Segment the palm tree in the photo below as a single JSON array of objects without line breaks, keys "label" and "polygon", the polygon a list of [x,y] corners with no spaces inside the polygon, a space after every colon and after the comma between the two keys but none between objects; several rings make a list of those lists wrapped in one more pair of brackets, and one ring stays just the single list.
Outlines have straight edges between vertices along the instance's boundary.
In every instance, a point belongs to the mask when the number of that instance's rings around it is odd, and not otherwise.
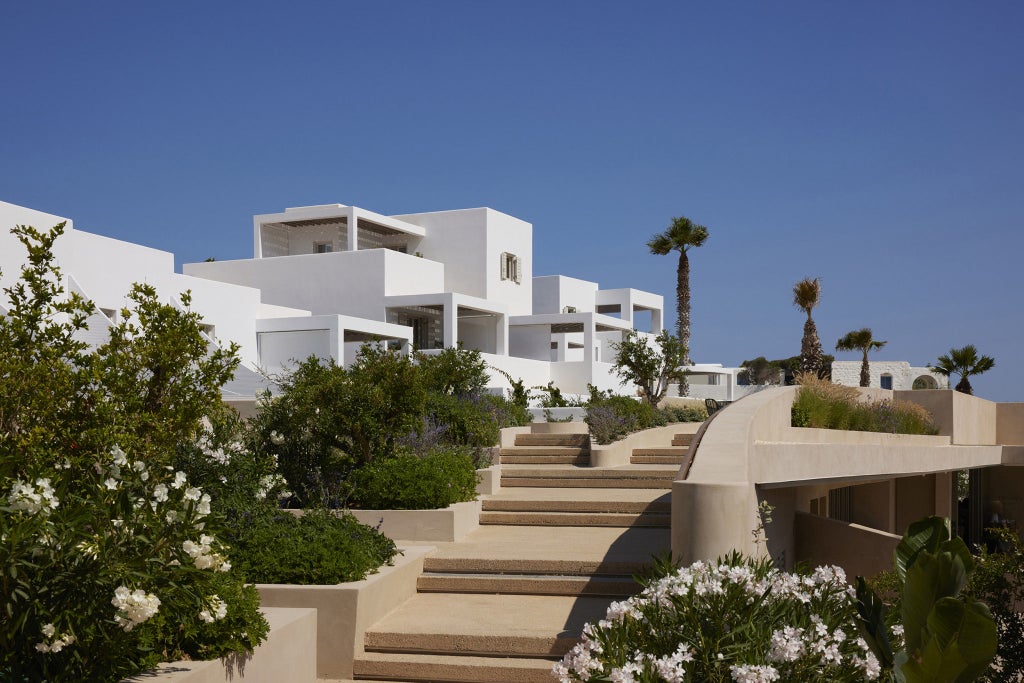
[{"label": "palm tree", "polygon": [[868,352],[882,347],[888,342],[874,340],[871,328],[864,328],[859,330],[851,331],[837,341],[836,350],[841,351],[854,351],[859,350],[863,352],[863,358],[860,376],[860,387],[866,387],[870,386],[870,376],[868,356]]},{"label": "palm tree", "polygon": [[[689,278],[690,270],[687,252],[690,248],[703,246],[709,235],[707,227],[695,223],[688,218],[682,216],[672,218],[671,224],[665,231],[654,236],[646,243],[652,254],[666,255],[674,251],[679,251],[677,270],[676,306],[677,310],[677,336],[684,346],[683,365],[690,365],[689,349],[690,343],[690,300],[691,296]],[[688,386],[684,375],[679,384],[679,395],[688,394]]]},{"label": "palm tree", "polygon": [[806,278],[793,285],[793,304],[807,313],[807,319],[805,323],[801,347],[801,371],[812,373],[818,376],[822,375],[823,355],[821,344],[812,315],[812,309],[817,306],[820,300],[821,288],[819,278]]},{"label": "palm tree", "polygon": [[994,358],[987,356],[979,356],[976,347],[972,345],[968,345],[959,349],[955,348],[951,349],[948,355],[939,356],[935,365],[928,368],[932,371],[949,377],[953,373],[961,374],[961,379],[955,387],[956,391],[972,395],[972,388],[968,378],[972,375],[976,375],[986,372],[995,366]]}]

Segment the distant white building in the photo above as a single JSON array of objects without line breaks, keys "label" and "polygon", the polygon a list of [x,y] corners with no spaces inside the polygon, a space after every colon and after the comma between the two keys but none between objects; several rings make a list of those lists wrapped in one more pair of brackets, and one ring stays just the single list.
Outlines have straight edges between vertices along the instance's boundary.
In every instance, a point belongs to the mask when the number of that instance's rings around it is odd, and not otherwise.
[{"label": "distant white building", "polygon": [[[877,388],[899,390],[926,389],[949,389],[948,377],[932,372],[928,367],[915,367],[904,361],[869,361],[870,382],[868,386]],[[859,386],[862,361],[833,361],[832,366],[832,381],[838,384],[849,386]]]},{"label": "distant white building", "polygon": [[653,336],[662,330],[663,296],[634,289],[601,290],[597,283],[561,276],[533,277],[532,225],[514,217],[486,208],[391,216],[341,204],[301,207],[254,217],[254,256],[250,259],[185,264],[182,274],[175,273],[171,253],[76,230],[68,219],[0,202],[0,286],[8,286],[18,275],[26,253],[8,231],[16,224],[31,224],[42,230],[67,219],[67,230],[54,247],[69,290],[79,292],[94,302],[100,311],[90,320],[90,335],[100,339],[115,319],[133,282],[150,282],[164,299],[176,301],[184,290],[192,291],[192,307],[203,316],[211,342],[238,342],[244,369],[225,392],[244,399],[261,386],[256,369],[275,371],[312,355],[349,363],[359,345],[372,339],[429,353],[458,344],[480,351],[492,370],[493,387],[509,386],[501,370],[531,386],[553,383],[567,393],[585,393],[587,384],[629,393],[612,371],[613,344],[637,326]]}]

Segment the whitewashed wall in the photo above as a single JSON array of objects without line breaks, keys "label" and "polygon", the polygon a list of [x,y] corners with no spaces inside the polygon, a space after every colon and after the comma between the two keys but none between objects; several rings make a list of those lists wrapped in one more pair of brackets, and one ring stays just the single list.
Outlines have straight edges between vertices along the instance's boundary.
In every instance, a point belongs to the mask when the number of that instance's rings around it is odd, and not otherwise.
[{"label": "whitewashed wall", "polygon": [[[927,367],[915,367],[904,361],[875,361],[869,359],[870,387],[880,388],[882,375],[887,374],[893,376],[893,390],[912,390],[915,379],[921,376],[929,376],[934,378],[938,388],[948,389],[948,378],[931,372]],[[832,366],[832,379],[834,383],[850,386],[860,386],[860,373],[862,362],[858,361],[833,361]]]}]

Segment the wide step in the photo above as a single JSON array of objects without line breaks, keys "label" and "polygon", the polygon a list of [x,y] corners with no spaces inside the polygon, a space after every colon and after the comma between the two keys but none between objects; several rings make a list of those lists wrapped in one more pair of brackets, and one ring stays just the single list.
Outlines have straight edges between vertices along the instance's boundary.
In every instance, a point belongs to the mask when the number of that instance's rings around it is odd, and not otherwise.
[{"label": "wide step", "polygon": [[506,512],[491,511],[480,513],[480,524],[489,525],[573,526],[647,527],[670,527],[671,519],[670,514],[644,514],[614,513],[533,511],[527,512],[520,511]]},{"label": "wide step", "polygon": [[418,592],[544,595],[573,596],[601,596],[621,598],[636,594],[640,587],[630,576],[570,576],[541,574],[535,575],[439,573],[428,572],[420,575],[417,585]]},{"label": "wide step", "polygon": [[416,683],[552,683],[551,669],[557,658],[464,657],[460,656],[372,652],[368,652],[354,659],[354,673],[357,681],[369,678],[380,680],[406,681]]},{"label": "wide step", "polygon": [[678,434],[674,435],[672,442],[672,446],[687,446],[691,445],[694,434]]},{"label": "wide step", "polygon": [[532,434],[517,434],[515,440],[515,446],[572,446],[589,448],[590,444],[590,438],[588,433],[550,434]]}]

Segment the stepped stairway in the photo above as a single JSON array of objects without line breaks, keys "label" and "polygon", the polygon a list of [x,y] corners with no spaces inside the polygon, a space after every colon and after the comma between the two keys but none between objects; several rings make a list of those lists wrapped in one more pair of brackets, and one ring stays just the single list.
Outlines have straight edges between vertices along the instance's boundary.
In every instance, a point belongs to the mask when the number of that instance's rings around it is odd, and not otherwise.
[{"label": "stepped stairway", "polygon": [[366,631],[365,652],[355,660],[355,679],[377,681],[514,683],[551,682],[550,667],[578,641],[584,623],[602,618],[610,602],[628,597],[637,590],[632,577],[650,567],[651,557],[670,548],[670,489],[679,467],[673,463],[633,464],[610,468],[589,467],[589,438],[579,434],[527,434],[518,436],[514,447],[501,450],[502,491],[482,500],[481,527],[462,541],[445,545],[427,557],[416,595]]},{"label": "stepped stairway", "polygon": [[686,463],[689,457],[689,448],[694,435],[687,433],[675,434],[669,447],[643,448],[632,449],[631,464],[672,464],[680,467]]}]

